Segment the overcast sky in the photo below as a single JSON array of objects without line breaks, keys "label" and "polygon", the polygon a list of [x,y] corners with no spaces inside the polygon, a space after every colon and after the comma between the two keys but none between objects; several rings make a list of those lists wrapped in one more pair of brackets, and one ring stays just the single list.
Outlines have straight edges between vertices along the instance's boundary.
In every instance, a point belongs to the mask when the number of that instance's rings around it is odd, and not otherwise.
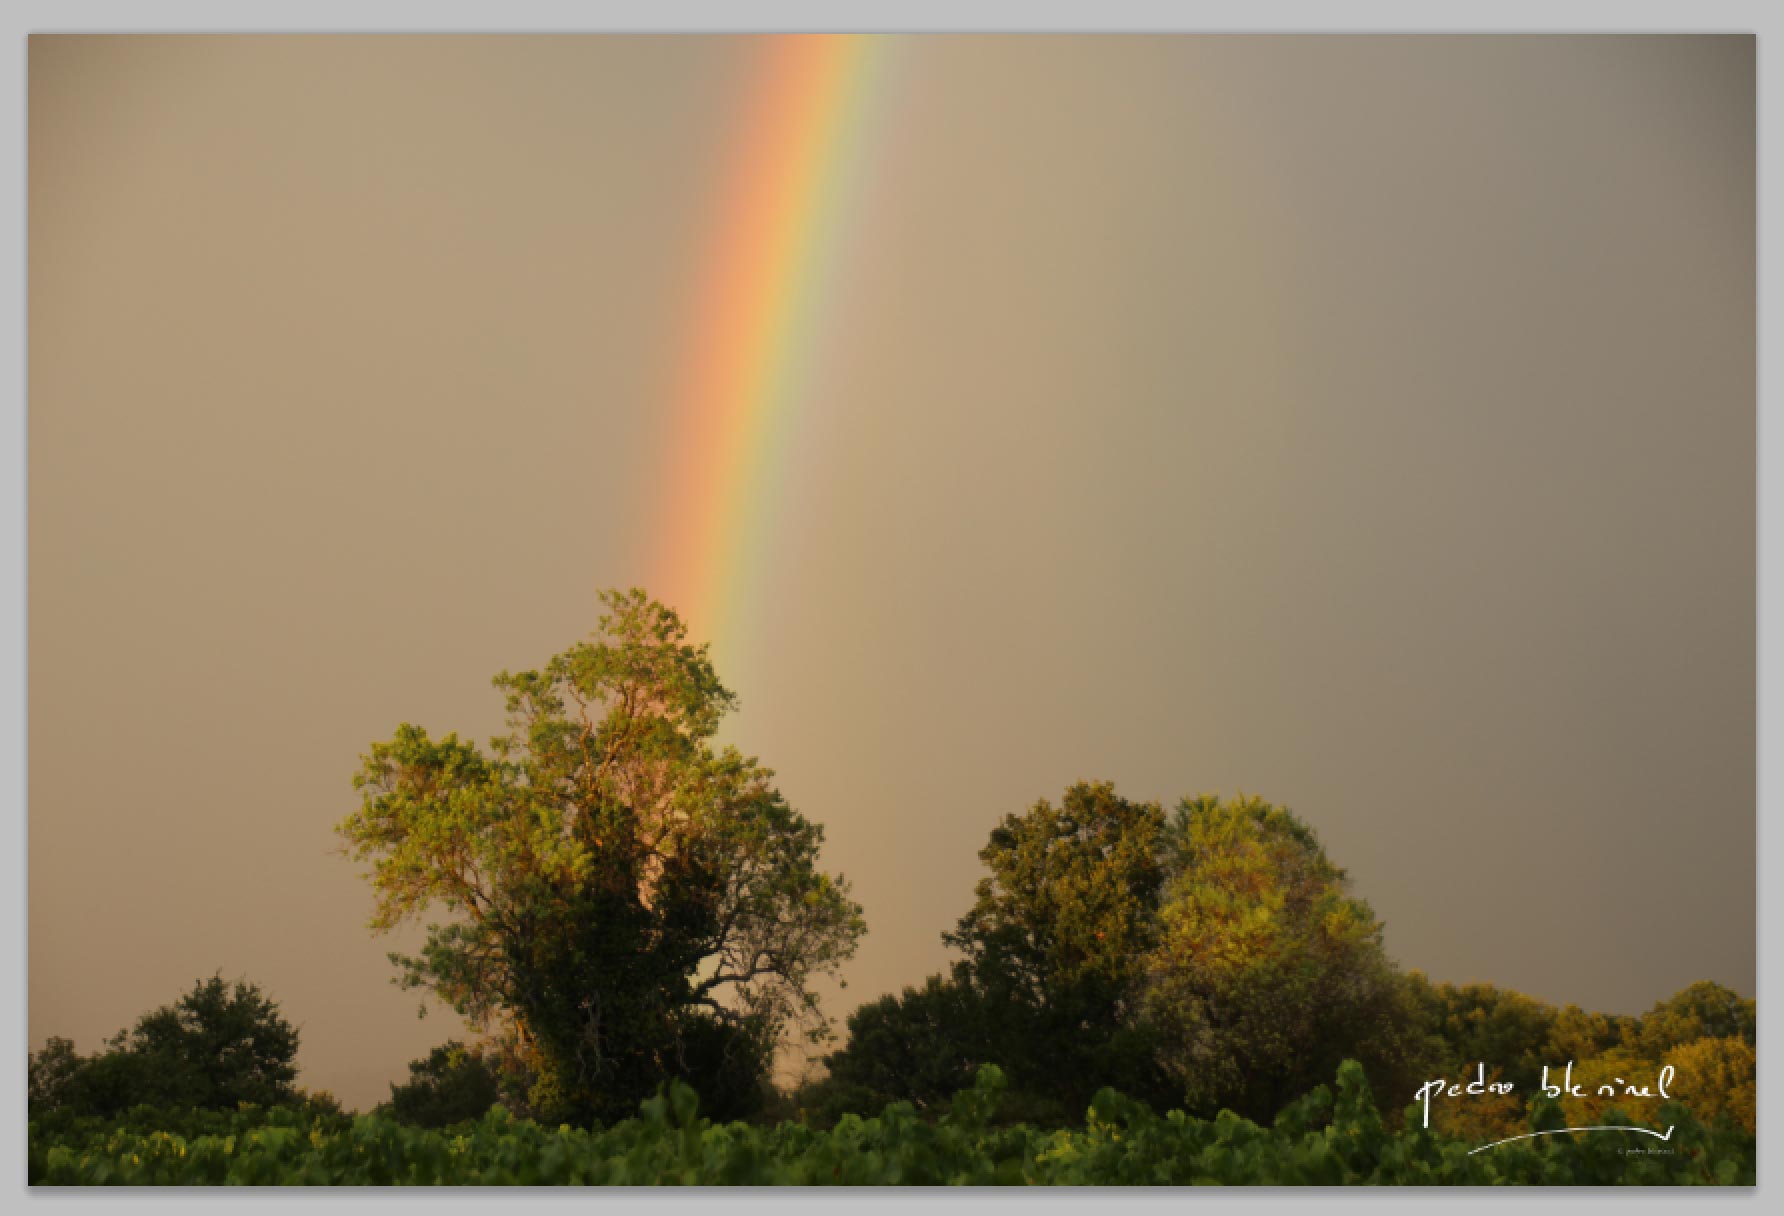
[{"label": "overcast sky", "polygon": [[[1442,980],[1490,980],[1554,1001],[1634,1013],[1698,978],[1753,992],[1755,973],[1754,596],[1754,44],[1751,38],[901,38],[826,307],[824,355],[783,469],[754,628],[714,656],[743,703],[726,736],[774,767],[791,801],[827,829],[826,861],[852,878],[871,930],[829,1006],[838,1014],[940,968],[994,820],[1086,778],[1150,800],[1245,790],[1295,808],[1385,922],[1391,955]],[[596,590],[647,578],[669,398],[696,350],[686,294],[725,202],[726,143],[761,45],[733,38],[32,38],[29,56],[29,1036],[70,1035],[83,1050],[215,971],[260,982],[303,1029],[302,1082],[367,1107],[458,1022],[393,987],[365,882],[333,849],[359,753],[405,721],[486,738],[501,724],[491,674],[538,664],[594,627]]]}]

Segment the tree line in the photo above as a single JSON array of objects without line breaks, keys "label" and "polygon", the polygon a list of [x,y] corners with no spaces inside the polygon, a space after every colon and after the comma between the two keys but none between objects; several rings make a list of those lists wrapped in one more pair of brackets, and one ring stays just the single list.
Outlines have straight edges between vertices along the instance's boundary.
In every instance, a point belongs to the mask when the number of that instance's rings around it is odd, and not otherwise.
[{"label": "tree line", "polygon": [[[598,632],[535,670],[497,675],[508,728],[485,747],[405,723],[361,758],[358,810],[337,825],[345,854],[369,867],[376,932],[420,920],[427,934],[418,955],[392,955],[401,985],[427,990],[463,1017],[474,1041],[446,1043],[415,1063],[383,1109],[402,1121],[440,1127],[499,1105],[545,1123],[613,1124],[671,1081],[690,1087],[713,1118],[799,1118],[825,1125],[900,1101],[940,1118],[987,1064],[1007,1078],[1004,1117],[1048,1127],[1079,1121],[1096,1092],[1109,1086],[1154,1109],[1268,1120],[1355,1060],[1386,1111],[1397,1111],[1424,1081],[1485,1069],[1514,1092],[1433,1108],[1447,1132],[1478,1138],[1521,1121],[1541,1067],[1573,1060],[1588,1082],[1672,1062],[1695,1112],[1753,1125],[1754,1003],[1712,983],[1696,984],[1637,1019],[1557,1008],[1494,986],[1437,984],[1397,968],[1383,950],[1382,925],[1301,818],[1257,797],[1187,797],[1168,809],[1088,781],[1000,821],[979,854],[985,872],[946,943],[958,957],[947,971],[855,1010],[821,1077],[783,1093],[770,1082],[776,1051],[792,1040],[835,1041],[813,986],[848,960],[867,926],[845,880],[819,867],[823,830],[786,803],[767,768],[712,739],[736,701],[673,611],[636,591],[606,593]],[[31,1057],[32,1115],[116,1113],[136,1105],[196,1108],[323,1103],[294,1087],[297,1035],[256,987],[211,979],[85,1058],[59,1039]]]}]

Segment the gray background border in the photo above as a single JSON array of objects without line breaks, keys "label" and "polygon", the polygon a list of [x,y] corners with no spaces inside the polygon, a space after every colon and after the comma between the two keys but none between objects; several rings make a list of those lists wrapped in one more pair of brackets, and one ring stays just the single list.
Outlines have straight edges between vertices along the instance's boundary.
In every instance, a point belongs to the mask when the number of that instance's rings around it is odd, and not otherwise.
[{"label": "gray background border", "polygon": [[[1778,715],[1768,713],[1784,678],[1777,638],[1784,536],[1784,500],[1767,483],[1784,475],[1784,449],[1766,370],[1779,330],[1763,303],[1778,278],[1778,258],[1765,236],[1768,200],[1775,198],[1778,92],[1771,87],[1784,14],[1760,4],[1645,0],[1615,4],[1517,0],[1421,5],[1399,0],[1353,0],[1349,3],[1166,3],[1161,0],[1002,3],[936,2],[825,4],[809,0],[643,4],[442,0],[427,5],[321,0],[229,4],[212,0],[64,3],[26,1],[2,12],[5,87],[0,88],[0,224],[12,237],[0,245],[0,268],[10,289],[3,297],[0,350],[10,372],[0,412],[0,638],[0,801],[14,846],[7,869],[18,893],[6,906],[0,974],[18,977],[17,995],[0,1001],[0,1075],[11,1098],[0,1113],[0,1149],[9,1191],[24,1190],[26,835],[26,672],[25,157],[26,39],[32,32],[305,32],[723,30],[1366,32],[1745,32],[1758,34],[1759,312],[1757,655],[1759,945],[1758,990],[1763,1039],[1770,1044],[1778,1024],[1765,983],[1778,946],[1779,901],[1768,898],[1762,878],[1780,862],[1777,830],[1766,830],[1784,747]],[[784,1207],[885,1209],[910,1204],[958,1210],[1037,1203],[1049,1209],[1107,1202],[1159,1211],[1206,1204],[1255,1211],[1313,1203],[1360,1211],[1381,1206],[1460,1204],[1476,1211],[1517,1203],[1520,1210],[1632,1204],[1647,1211],[1687,1202],[1677,1191],[1593,1192],[1265,1191],[938,1192],[875,1191],[528,1194],[523,1203],[598,1203],[638,1210],[776,1211]],[[361,1190],[321,1194],[30,1194],[60,1210],[117,1210],[117,1203],[177,1212],[196,1202],[355,1210],[488,1204],[492,1191],[378,1193]],[[1776,1121],[1761,1118],[1761,1193],[1770,1180]],[[1776,1068],[1768,1050],[1760,1062],[1761,1107],[1768,1112]],[[1740,1203],[1757,1199],[1750,1191],[1691,1198]]]}]

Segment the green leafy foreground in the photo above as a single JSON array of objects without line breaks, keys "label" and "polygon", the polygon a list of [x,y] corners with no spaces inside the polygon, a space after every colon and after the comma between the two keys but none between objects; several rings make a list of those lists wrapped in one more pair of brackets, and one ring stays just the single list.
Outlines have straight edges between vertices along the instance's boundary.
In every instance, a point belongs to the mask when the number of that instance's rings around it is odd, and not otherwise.
[{"label": "green leafy foreground", "polygon": [[[1358,1184],[1539,1185],[1674,1184],[1751,1185],[1755,1182],[1756,1138],[1727,1120],[1707,1127],[1676,1104],[1661,1109],[1661,1129],[1674,1127],[1669,1140],[1627,1132],[1543,1135],[1472,1153],[1478,1145],[1444,1139],[1422,1128],[1414,1107],[1398,1133],[1385,1127],[1356,1062],[1339,1069],[1336,1096],[1324,1085],[1286,1108],[1268,1129],[1228,1112],[1206,1121],[1175,1112],[1163,1117],[1109,1089],[1095,1095],[1084,1128],[1053,1131],[994,1123],[1005,1079],[993,1065],[981,1068],[976,1086],[957,1095],[949,1113],[936,1122],[923,1122],[908,1103],[894,1103],[873,1119],[849,1115],[828,1131],[793,1122],[770,1127],[714,1123],[698,1115],[696,1094],[679,1083],[643,1104],[639,1117],[591,1132],[512,1119],[498,1107],[483,1119],[439,1131],[404,1126],[385,1118],[288,1109],[184,1113],[156,1126],[154,1113],[143,1109],[117,1119],[32,1122],[28,1171],[31,1184],[444,1185],[535,1184],[673,1185],[1351,1185]],[[1530,1115],[1533,1131],[1564,1127],[1559,1107],[1542,1099]]]}]

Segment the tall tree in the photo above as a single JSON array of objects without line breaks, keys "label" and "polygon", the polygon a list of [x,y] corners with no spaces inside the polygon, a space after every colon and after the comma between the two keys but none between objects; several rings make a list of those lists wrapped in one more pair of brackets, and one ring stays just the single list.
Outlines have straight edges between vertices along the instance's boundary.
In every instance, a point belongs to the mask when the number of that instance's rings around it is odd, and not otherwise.
[{"label": "tall tree", "polygon": [[356,779],[363,806],[338,826],[350,856],[372,862],[376,931],[441,911],[419,956],[395,958],[405,983],[430,989],[474,1025],[514,1041],[538,1075],[532,1102],[552,1118],[622,1118],[667,1077],[688,1080],[715,1114],[744,1113],[757,1097],[773,1048],[788,1032],[827,1033],[811,983],[849,958],[866,927],[845,883],[817,869],[822,830],[789,807],[760,763],[710,741],[735,701],[673,611],[636,591],[606,593],[598,633],[534,670],[495,677],[505,695],[509,729],[484,751],[452,734],[436,741],[412,724],[371,748]]},{"label": "tall tree", "polygon": [[1156,803],[1137,803],[1118,796],[1110,783],[1079,783],[1069,788],[1057,807],[1043,799],[1022,815],[1006,815],[979,854],[989,873],[977,884],[974,904],[944,941],[965,953],[963,974],[989,1007],[985,1015],[992,1058],[1010,1073],[1013,1087],[1051,1092],[1078,1115],[1098,1088],[1111,1084],[1141,1099],[1155,1094],[1157,1077],[1148,1029],[1135,1021],[1142,961],[1155,942],[1157,901],[1163,873],[1158,850],[1164,815]]},{"label": "tall tree", "polygon": [[1205,796],[1179,803],[1163,836],[1167,876],[1158,914],[1158,941],[1147,957],[1143,1017],[1161,1034],[1163,1058],[1190,1110],[1210,1113],[1223,1105],[1252,1118],[1271,1119],[1285,1104],[1331,1078],[1345,1058],[1358,1059],[1379,1095],[1403,1093],[1435,1046],[1424,1030],[1412,985],[1393,968],[1382,948],[1382,929],[1366,903],[1348,896],[1346,874],[1329,860],[1312,831],[1289,811],[1253,797],[1227,801]]}]

